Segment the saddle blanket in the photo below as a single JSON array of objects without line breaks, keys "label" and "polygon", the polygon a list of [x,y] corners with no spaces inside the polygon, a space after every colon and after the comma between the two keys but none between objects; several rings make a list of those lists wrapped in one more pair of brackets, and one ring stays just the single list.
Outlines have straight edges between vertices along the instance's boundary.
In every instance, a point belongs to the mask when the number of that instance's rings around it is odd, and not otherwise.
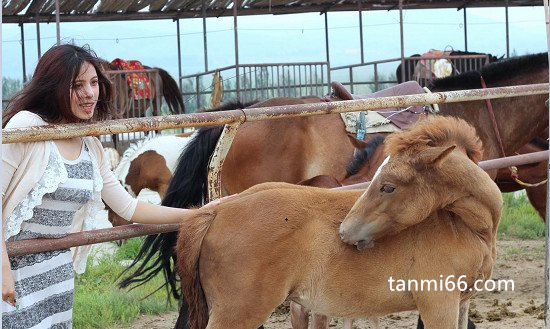
[{"label": "saddle blanket", "polygon": [[[398,126],[382,115],[375,111],[366,111],[365,114],[365,134],[376,133],[390,133],[397,132],[401,130]],[[361,112],[345,112],[341,113],[341,117],[346,127],[346,132],[353,134],[357,134],[357,128],[359,125],[359,119]]]},{"label": "saddle blanket", "polygon": [[[353,134],[357,134],[359,138],[363,138],[362,135],[372,133],[390,133],[399,131],[406,128],[417,121],[426,108],[422,106],[412,106],[405,108],[391,108],[373,111],[340,113],[346,127],[346,131]],[[346,100],[372,98],[407,95],[422,94],[426,91],[415,81],[410,81],[387,88],[365,96],[352,94],[340,83],[335,81],[331,83],[333,91],[326,101],[337,100]]]},{"label": "saddle blanket", "polygon": [[[133,92],[133,96],[135,100],[147,99],[151,98],[151,92],[149,84],[149,78],[147,74],[143,73],[128,73],[127,76],[127,81],[129,86]],[[113,65],[119,67],[123,70],[143,70],[144,68],[140,61],[134,60],[128,60],[128,61],[117,58],[110,63]]]}]

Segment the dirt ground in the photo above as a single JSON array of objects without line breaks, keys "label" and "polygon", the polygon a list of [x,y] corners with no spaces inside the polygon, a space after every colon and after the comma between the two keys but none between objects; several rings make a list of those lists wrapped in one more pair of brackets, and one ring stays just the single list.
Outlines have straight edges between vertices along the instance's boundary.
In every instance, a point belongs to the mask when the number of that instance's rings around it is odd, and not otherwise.
[{"label": "dirt ground", "polygon": [[[544,265],[545,249],[543,240],[528,241],[518,240],[497,241],[498,253],[497,260],[493,273],[493,280],[513,280],[515,285],[514,291],[490,292],[486,291],[480,292],[473,298],[470,307],[470,316],[476,323],[478,329],[485,329],[509,328],[516,329],[533,329],[544,328],[543,310],[544,306]],[[157,316],[143,316],[135,322],[121,329],[137,328],[158,329],[172,329],[178,314],[174,312]],[[380,318],[381,328],[393,329],[416,328],[417,312],[404,312]],[[281,306],[269,319],[265,325],[265,329],[291,329],[290,318],[286,308]],[[364,329],[371,328],[367,320],[355,320],[354,327],[358,329]],[[341,319],[333,319],[329,328],[339,329],[343,327]]]}]

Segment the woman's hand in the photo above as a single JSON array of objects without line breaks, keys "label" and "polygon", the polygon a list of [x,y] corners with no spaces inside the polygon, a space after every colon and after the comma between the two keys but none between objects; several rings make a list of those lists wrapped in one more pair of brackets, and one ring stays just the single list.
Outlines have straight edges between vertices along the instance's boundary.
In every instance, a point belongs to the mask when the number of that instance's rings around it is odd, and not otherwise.
[{"label": "woman's hand", "polygon": [[232,199],[238,195],[238,193],[236,194],[234,194],[222,197],[218,199],[213,200],[203,206],[204,207],[209,207],[216,206],[222,203],[222,202],[226,202]]},{"label": "woman's hand", "polygon": [[11,270],[9,262],[6,265],[5,262],[2,266],[2,300],[15,307],[16,307],[15,288],[15,282],[13,274]]}]

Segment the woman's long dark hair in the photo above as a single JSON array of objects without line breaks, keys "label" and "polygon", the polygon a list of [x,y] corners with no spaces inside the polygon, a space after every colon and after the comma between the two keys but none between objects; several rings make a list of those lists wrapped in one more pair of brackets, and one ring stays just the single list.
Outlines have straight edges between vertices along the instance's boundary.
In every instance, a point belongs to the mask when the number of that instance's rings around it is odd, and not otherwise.
[{"label": "woman's long dark hair", "polygon": [[100,60],[88,46],[78,46],[71,44],[65,44],[52,47],[40,58],[32,78],[23,89],[13,97],[3,114],[2,128],[17,113],[23,110],[29,111],[37,114],[45,121],[52,124],[61,122],[74,123],[82,121],[71,112],[71,90],[83,64],[87,62],[93,66],[97,73],[99,88],[99,96],[92,120],[102,120],[111,117],[113,92],[111,83],[103,73]]}]

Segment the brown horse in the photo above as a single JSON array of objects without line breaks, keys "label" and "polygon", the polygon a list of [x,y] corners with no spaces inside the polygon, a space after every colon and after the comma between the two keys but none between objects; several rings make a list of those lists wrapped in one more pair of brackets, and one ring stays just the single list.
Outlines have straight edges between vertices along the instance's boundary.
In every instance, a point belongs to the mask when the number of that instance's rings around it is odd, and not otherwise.
[{"label": "brown horse", "polygon": [[[421,124],[409,131],[392,135],[388,144],[391,159],[367,191],[336,191],[279,183],[260,184],[213,208],[195,210],[183,219],[177,244],[178,268],[189,309],[189,329],[216,328],[254,329],[269,317],[273,309],[287,298],[321,313],[342,316],[365,317],[418,309],[427,328],[456,328],[459,322],[458,309],[476,292],[472,289],[477,280],[484,281],[490,278],[496,254],[496,229],[501,216],[502,197],[492,179],[474,163],[481,158],[481,144],[472,127],[459,119],[439,118]],[[450,278],[456,288],[427,291],[398,291],[388,286],[389,279],[439,281],[441,277]],[[357,245],[357,249],[343,243],[337,234],[339,225],[343,242]],[[462,287],[458,288],[458,278],[462,278]]]},{"label": "brown horse", "polygon": [[[157,98],[164,98],[171,114],[178,114],[185,113],[185,108],[183,99],[177,82],[172,78],[168,72],[163,69],[156,67],[143,66],[143,70],[154,70],[158,71],[158,80],[155,74],[141,73],[137,74],[148,77],[149,89],[149,97],[141,97],[135,95],[139,94],[127,80],[127,75],[132,73],[111,74],[113,84],[116,91],[115,96],[115,102],[117,105],[117,118],[144,117],[147,108],[152,107],[153,116],[160,115],[159,109],[157,105]],[[123,67],[117,64],[104,62],[104,69],[112,71],[124,71]],[[159,94],[155,93],[158,89]]]},{"label": "brown horse", "polygon": [[[114,92],[114,103],[116,111],[114,115],[114,119],[141,117],[145,117],[147,109],[151,108],[153,117],[161,115],[158,100],[164,99],[166,103],[170,114],[181,114],[185,113],[184,101],[177,82],[171,76],[168,72],[161,68],[156,67],[142,66],[146,70],[155,70],[159,74],[149,73],[141,73],[137,75],[148,77],[149,93],[147,96],[137,97],[138,91],[134,90],[133,85],[128,83],[127,72],[120,66],[107,61],[103,61],[103,67],[113,84]],[[113,145],[117,148],[117,136],[113,134]]]},{"label": "brown horse", "polygon": [[[450,51],[430,56],[428,52],[427,56],[432,58],[423,61],[420,59],[421,55],[417,54],[411,55],[410,59],[406,59],[404,63],[405,71],[405,76],[403,81],[402,70],[402,64],[399,64],[396,70],[396,76],[398,83],[412,80],[417,81],[423,86],[429,84],[432,80],[436,78],[432,67],[438,58],[449,56],[459,56],[484,55],[488,58],[457,58],[447,59],[451,66],[451,75],[455,75],[469,71],[479,69],[485,65],[502,59],[504,56],[499,58],[490,54],[456,50],[452,50]],[[419,57],[419,59],[414,59],[415,57]]]},{"label": "brown horse", "polygon": [[[500,169],[495,180],[502,192],[512,192],[524,189],[531,204],[538,213],[542,220],[546,220],[547,177],[548,161],[541,162],[517,166],[518,179],[525,184],[520,184],[511,177],[510,169],[506,168]],[[519,154],[526,154],[550,149],[549,148],[547,139],[536,138],[526,145],[520,148],[516,153]]]},{"label": "brown horse", "polygon": [[[434,92],[482,88],[481,78],[486,82],[487,87],[498,87],[541,83],[548,82],[548,57],[546,52],[541,54],[522,56],[496,62],[485,66],[482,70],[469,72],[457,76],[434,80],[430,88]],[[502,145],[506,155],[511,155],[521,147],[542,134],[548,126],[548,110],[545,105],[548,94],[525,97],[502,98],[491,100],[494,111],[496,122],[502,138]],[[503,156],[499,149],[499,142],[492,127],[490,115],[485,100],[467,102],[440,104],[441,115],[460,117],[464,119],[475,127],[484,145],[483,159],[491,159]],[[492,177],[496,177],[496,170],[490,173]]]},{"label": "brown horse", "polygon": [[[341,182],[348,177],[346,167],[353,157],[354,148],[350,143],[339,114],[325,115],[245,123],[239,128],[222,168],[222,188],[225,195],[238,193],[258,183],[272,181],[295,183],[320,175],[328,175]],[[162,204],[173,207],[188,208],[202,204],[207,198],[206,167],[221,132],[221,126],[200,129],[183,154]],[[547,126],[548,112],[544,104],[549,95],[539,95],[492,100],[506,153],[510,154],[542,132]],[[164,271],[174,294],[178,296],[172,262],[176,233],[169,233],[147,237],[140,252],[130,270],[135,271],[120,283],[122,287],[146,281],[156,273]],[[548,63],[546,54],[537,54],[493,63],[485,67],[482,73],[488,86],[495,86],[546,82]],[[493,132],[490,119],[483,101],[441,105],[441,114],[463,118],[476,128],[485,148],[482,159],[499,158],[498,144]],[[468,73],[444,79],[447,90],[480,88],[480,73]],[[307,99],[277,98],[258,103],[255,107],[303,103],[323,100],[313,98]],[[145,265],[154,259],[156,263],[152,266]],[[440,86],[439,91],[445,90]]]}]

